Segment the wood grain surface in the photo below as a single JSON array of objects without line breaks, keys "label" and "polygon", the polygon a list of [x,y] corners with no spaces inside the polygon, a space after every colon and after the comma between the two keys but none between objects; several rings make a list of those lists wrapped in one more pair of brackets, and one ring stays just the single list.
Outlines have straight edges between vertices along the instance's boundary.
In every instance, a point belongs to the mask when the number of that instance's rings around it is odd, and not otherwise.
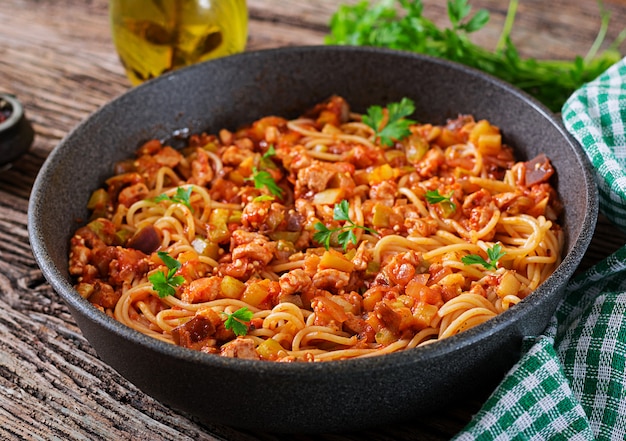
[{"label": "wood grain surface", "polygon": [[[93,111],[130,88],[111,42],[106,0],[1,0],[0,13],[0,91],[12,93],[21,100],[36,131],[35,143],[27,154],[0,172],[0,439],[17,440],[239,440],[435,440],[448,439],[465,426],[489,393],[435,414],[418,416],[413,422],[354,433],[301,436],[243,432],[220,426],[203,426],[145,395],[100,361],[77,327],[64,304],[45,281],[32,256],[27,235],[27,203],[36,174],[49,153],[66,134]],[[521,0],[512,37],[523,56],[542,58],[570,58],[586,52],[593,42],[600,24],[598,5],[595,0],[567,1]],[[339,4],[334,0],[248,0],[250,16],[248,50],[294,45],[323,44],[329,20]],[[591,265],[625,243],[624,236],[601,217],[592,245],[583,262],[583,267]],[[491,11],[492,19],[484,30],[473,37],[476,42],[490,48],[495,46],[506,12],[506,2],[495,0],[470,1],[474,7],[485,7]],[[609,42],[617,36],[626,20],[626,2],[617,0],[603,2],[613,17],[607,36]],[[424,1],[426,15],[441,24],[446,23],[445,2],[436,0]]]}]

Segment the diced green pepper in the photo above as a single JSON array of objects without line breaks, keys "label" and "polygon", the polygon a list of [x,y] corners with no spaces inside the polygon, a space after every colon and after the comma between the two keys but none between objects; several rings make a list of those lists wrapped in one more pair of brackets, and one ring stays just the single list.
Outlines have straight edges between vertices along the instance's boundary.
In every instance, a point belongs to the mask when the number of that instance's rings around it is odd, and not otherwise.
[{"label": "diced green pepper", "polygon": [[132,232],[126,229],[119,229],[115,234],[115,241],[116,245],[122,245],[126,244],[128,240],[133,234]]},{"label": "diced green pepper", "polygon": [[116,233],[114,225],[109,221],[102,219],[97,219],[92,221],[86,225],[89,229],[97,235],[99,239],[103,241],[107,245],[112,245],[115,243]]},{"label": "diced green pepper", "polygon": [[448,200],[440,201],[439,205],[441,209],[442,213],[445,218],[448,218],[454,214],[456,210],[456,208],[455,204]]},{"label": "diced green pepper", "polygon": [[235,223],[240,224],[241,222],[242,215],[242,211],[240,210],[233,210],[230,214],[229,218],[228,219],[228,223]]},{"label": "diced green pepper", "polygon": [[215,260],[219,258],[219,244],[212,242],[200,237],[196,237],[192,242],[192,246],[199,255],[205,256],[211,258]]},{"label": "diced green pepper", "polygon": [[366,272],[366,277],[373,276],[377,275],[380,271],[380,264],[376,262],[372,261],[371,261],[367,263]]},{"label": "diced green pepper", "polygon": [[230,233],[227,224],[230,214],[229,210],[224,208],[216,208],[211,213],[209,220],[209,238],[211,242],[218,243],[226,243],[230,238]]},{"label": "diced green pepper", "polygon": [[245,283],[231,276],[225,275],[220,284],[220,289],[224,297],[235,299],[239,299],[243,293],[245,291],[246,287]]},{"label": "diced green pepper", "polygon": [[390,217],[393,212],[392,208],[385,205],[381,203],[377,203],[373,209],[373,217],[372,222],[373,226],[378,227],[390,227]]},{"label": "diced green pepper", "polygon": [[107,211],[107,207],[110,201],[110,198],[106,190],[102,188],[99,188],[92,193],[89,200],[87,204],[87,208],[93,211],[92,218],[105,217]]},{"label": "diced green pepper", "polygon": [[422,159],[422,158],[426,153],[429,149],[429,145],[427,141],[422,137],[416,134],[413,134],[407,138],[405,144],[405,152],[408,162],[415,163]]},{"label": "diced green pepper", "polygon": [[289,242],[292,244],[296,242],[300,236],[301,232],[281,231],[277,231],[267,234],[273,241],[280,241]]}]

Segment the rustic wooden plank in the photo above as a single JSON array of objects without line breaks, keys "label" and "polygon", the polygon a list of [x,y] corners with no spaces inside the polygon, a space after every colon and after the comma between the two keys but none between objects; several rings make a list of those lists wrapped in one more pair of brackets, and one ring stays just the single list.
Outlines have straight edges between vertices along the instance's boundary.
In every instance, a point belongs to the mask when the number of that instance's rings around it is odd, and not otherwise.
[{"label": "rustic wooden plank", "polygon": [[[201,425],[142,393],[102,362],[80,332],[65,305],[45,281],[32,256],[26,233],[27,201],[37,172],[47,155],[66,134],[86,116],[130,87],[117,58],[110,39],[106,0],[3,0],[0,18],[0,90],[16,94],[24,104],[37,133],[36,139],[30,152],[11,166],[0,170],[0,345],[0,439],[101,439],[202,440],[225,439],[244,441],[267,440],[387,440],[448,439],[462,427],[479,407],[482,399],[464,403],[443,413],[420,418],[414,422],[355,433],[337,435],[293,436],[242,432],[223,427]],[[598,4],[593,0],[579,2],[526,0],[520,6],[513,37],[523,55],[547,58],[567,58],[585,52],[595,37],[599,24]],[[299,44],[322,44],[330,17],[337,7],[337,0],[248,0],[251,15],[248,50]],[[471,0],[473,7],[489,7],[493,17],[485,30],[474,36],[476,43],[492,48],[499,34],[506,8],[500,0]],[[606,220],[601,219],[592,249],[586,257],[586,265],[591,264],[626,241]],[[626,6],[619,0],[605,0],[605,5],[614,15],[607,39],[612,41],[626,22]],[[426,0],[426,15],[441,25],[447,22],[444,3],[438,0]]]}]

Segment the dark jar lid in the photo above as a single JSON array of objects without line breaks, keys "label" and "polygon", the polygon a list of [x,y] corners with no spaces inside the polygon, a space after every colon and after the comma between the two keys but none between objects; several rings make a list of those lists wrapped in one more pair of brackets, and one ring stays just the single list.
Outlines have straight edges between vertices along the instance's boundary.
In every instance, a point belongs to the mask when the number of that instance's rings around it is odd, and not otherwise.
[{"label": "dark jar lid", "polygon": [[0,111],[3,116],[0,120],[0,165],[6,164],[16,159],[25,153],[31,147],[34,137],[34,131],[30,123],[25,116],[23,106],[12,94],[0,93]]}]

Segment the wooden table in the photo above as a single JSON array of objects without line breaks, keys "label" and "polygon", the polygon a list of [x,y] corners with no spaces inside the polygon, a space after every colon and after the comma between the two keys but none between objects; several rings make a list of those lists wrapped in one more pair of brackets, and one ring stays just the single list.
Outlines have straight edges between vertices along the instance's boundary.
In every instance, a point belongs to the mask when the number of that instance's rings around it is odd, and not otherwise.
[{"label": "wooden table", "polygon": [[[312,437],[240,432],[226,427],[204,427],[142,393],[102,362],[81,334],[64,304],[45,281],[31,254],[27,234],[27,201],[37,172],[52,149],[82,118],[131,87],[119,63],[110,38],[106,0],[2,0],[0,17],[0,90],[14,94],[23,102],[36,131],[36,138],[30,152],[0,173],[0,439],[29,439],[200,440],[217,439],[250,440],[326,439],[331,440],[447,440],[465,426],[487,396],[461,403],[443,412],[415,418],[414,422],[355,433]],[[584,54],[593,41],[599,25],[599,11],[595,0],[568,1],[521,0],[513,35],[522,55],[543,58],[571,58],[577,54]],[[336,0],[250,0],[249,50],[300,44],[322,44],[330,17],[337,7]],[[625,243],[624,236],[601,217],[591,247],[582,266],[589,266]],[[492,21],[473,39],[490,49],[495,45],[506,11],[505,1],[497,0],[471,0],[473,7],[487,7],[492,13]],[[605,0],[605,7],[614,14],[607,38],[611,42],[626,21],[626,4],[621,0]],[[430,0],[426,3],[426,15],[441,24],[447,23],[444,1]]]}]

